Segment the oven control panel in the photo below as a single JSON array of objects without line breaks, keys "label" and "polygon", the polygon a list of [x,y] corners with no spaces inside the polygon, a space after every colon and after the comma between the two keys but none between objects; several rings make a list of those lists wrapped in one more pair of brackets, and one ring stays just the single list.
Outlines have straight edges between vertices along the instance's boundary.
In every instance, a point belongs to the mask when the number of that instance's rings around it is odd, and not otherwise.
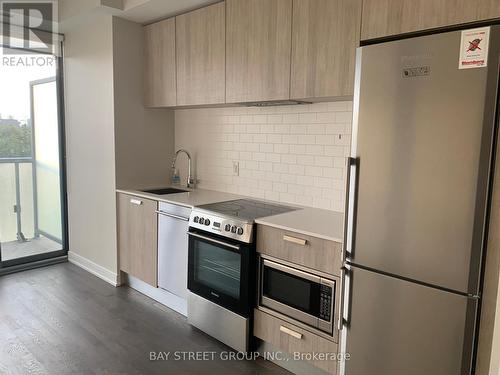
[{"label": "oven control panel", "polygon": [[246,222],[237,220],[233,220],[216,215],[200,210],[193,210],[190,216],[189,222],[189,226],[195,228],[211,233],[214,233],[226,237],[234,239],[241,242],[251,243],[253,239],[253,223]]}]

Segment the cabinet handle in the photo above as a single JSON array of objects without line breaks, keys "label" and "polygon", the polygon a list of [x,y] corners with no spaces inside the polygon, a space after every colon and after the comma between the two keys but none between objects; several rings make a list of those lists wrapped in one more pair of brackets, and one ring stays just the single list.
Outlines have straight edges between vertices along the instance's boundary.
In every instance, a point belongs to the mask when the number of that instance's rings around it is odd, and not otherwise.
[{"label": "cabinet handle", "polygon": [[304,246],[307,244],[307,240],[290,236],[286,235],[284,235],[283,238],[283,240],[289,242],[303,246]]},{"label": "cabinet handle", "polygon": [[302,340],[302,334],[298,332],[292,330],[284,326],[280,326],[280,331],[289,335],[300,340],[301,338]]},{"label": "cabinet handle", "polygon": [[141,200],[137,199],[130,199],[130,203],[133,204],[138,205],[142,205],[143,202]]}]

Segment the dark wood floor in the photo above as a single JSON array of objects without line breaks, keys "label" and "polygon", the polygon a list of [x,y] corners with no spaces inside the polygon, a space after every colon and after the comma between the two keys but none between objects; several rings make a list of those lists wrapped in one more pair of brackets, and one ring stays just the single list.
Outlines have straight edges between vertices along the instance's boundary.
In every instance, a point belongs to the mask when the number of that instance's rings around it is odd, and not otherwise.
[{"label": "dark wood floor", "polygon": [[[0,374],[187,374],[290,374],[284,370],[264,360],[250,361],[224,361],[219,358],[219,353],[229,351],[227,347],[196,329],[188,325],[185,318],[132,289],[125,287],[115,288],[74,265],[65,263],[0,277]],[[190,351],[215,351],[217,360],[203,361],[183,360],[149,361],[150,351],[161,352]]]}]

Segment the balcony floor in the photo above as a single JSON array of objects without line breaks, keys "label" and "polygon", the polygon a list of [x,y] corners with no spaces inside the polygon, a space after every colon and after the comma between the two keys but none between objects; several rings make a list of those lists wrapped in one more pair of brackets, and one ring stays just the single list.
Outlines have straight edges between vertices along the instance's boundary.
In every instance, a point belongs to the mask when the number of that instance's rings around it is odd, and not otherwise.
[{"label": "balcony floor", "polygon": [[37,238],[32,239],[27,242],[22,242],[14,241],[3,243],[1,245],[1,253],[2,261],[6,261],[33,255],[55,251],[57,250],[61,250],[62,246],[58,243],[45,237],[41,236]]}]

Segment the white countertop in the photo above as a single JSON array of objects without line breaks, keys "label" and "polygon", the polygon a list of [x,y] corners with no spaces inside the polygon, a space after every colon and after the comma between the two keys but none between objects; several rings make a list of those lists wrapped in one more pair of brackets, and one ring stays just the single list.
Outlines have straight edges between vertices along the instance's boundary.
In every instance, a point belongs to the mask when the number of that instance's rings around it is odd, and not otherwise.
[{"label": "white countertop", "polygon": [[[135,189],[117,189],[116,192],[128,194],[148,199],[170,203],[192,208],[196,206],[213,203],[237,199],[246,198],[246,197],[238,195],[216,191],[211,190],[199,189],[192,190],[184,187],[174,187],[183,190],[190,190],[187,192],[159,195],[148,193]],[[143,190],[150,190],[146,188]]]},{"label": "white countertop", "polygon": [[[300,209],[277,215],[256,219],[256,223],[315,237],[342,243],[343,241],[343,213],[316,208],[302,207]],[[181,187],[179,189],[190,190],[187,192],[161,195],[146,193],[137,189],[117,189],[116,192],[128,194],[148,199],[175,204],[191,208],[202,205],[207,204],[243,198],[252,199],[248,197],[234,194],[217,191],[201,189],[192,190]],[[279,202],[270,202],[274,204],[280,204]]]},{"label": "white countertop", "polygon": [[343,213],[316,208],[310,208],[304,207],[303,209],[263,218],[256,219],[255,222],[258,224],[266,225],[280,229],[287,230],[307,235],[341,243],[343,242]]}]

